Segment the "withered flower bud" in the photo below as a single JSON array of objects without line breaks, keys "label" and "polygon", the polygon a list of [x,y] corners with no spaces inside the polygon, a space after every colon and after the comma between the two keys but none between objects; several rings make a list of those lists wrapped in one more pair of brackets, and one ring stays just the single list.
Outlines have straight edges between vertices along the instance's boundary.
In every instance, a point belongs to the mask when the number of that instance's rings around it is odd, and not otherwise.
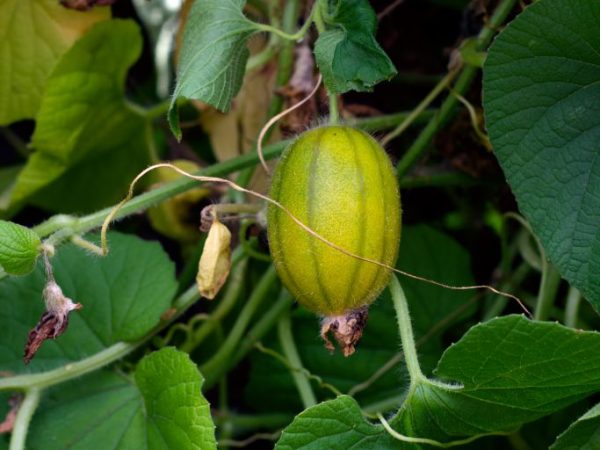
[{"label": "withered flower bud", "polygon": [[65,331],[68,325],[68,316],[71,311],[81,309],[82,305],[78,303],[74,303],[70,298],[65,297],[59,285],[52,278],[47,282],[43,292],[43,296],[46,307],[46,312],[44,312],[35,328],[29,332],[27,343],[25,347],[24,358],[25,365],[29,363],[41,346],[44,341],[48,339],[55,339]]}]

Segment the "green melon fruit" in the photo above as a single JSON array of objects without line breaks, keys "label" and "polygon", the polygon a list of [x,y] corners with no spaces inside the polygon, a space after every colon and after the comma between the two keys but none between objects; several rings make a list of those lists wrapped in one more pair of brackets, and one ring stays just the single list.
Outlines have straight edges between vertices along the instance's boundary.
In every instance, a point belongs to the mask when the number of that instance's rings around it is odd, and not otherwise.
[{"label": "green melon fruit", "polygon": [[[401,215],[399,191],[393,168],[385,152],[375,139],[362,131],[346,126],[325,126],[305,132],[285,150],[274,173],[269,196],[278,201],[301,221],[322,236],[352,253],[393,266],[397,258],[401,228]],[[346,255],[322,242],[297,225],[284,211],[273,205],[268,206],[268,237],[274,263],[281,280],[299,302],[307,308],[326,317],[354,317],[357,321],[356,313],[373,302],[387,284],[392,273],[389,269]]]}]

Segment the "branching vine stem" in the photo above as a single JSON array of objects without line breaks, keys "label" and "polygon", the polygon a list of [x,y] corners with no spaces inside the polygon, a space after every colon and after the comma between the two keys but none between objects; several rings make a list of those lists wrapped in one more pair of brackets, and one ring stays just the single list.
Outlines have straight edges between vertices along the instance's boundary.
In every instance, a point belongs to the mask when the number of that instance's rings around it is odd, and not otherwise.
[{"label": "branching vine stem", "polygon": [[419,364],[417,354],[416,348],[408,305],[404,292],[397,278],[393,275],[389,287],[397,317],[398,325],[402,346],[407,368],[410,378],[411,391],[419,382],[427,382],[427,379],[423,373]]},{"label": "branching vine stem", "polygon": [[25,391],[25,397],[20,406],[14,425],[11,438],[9,450],[25,450],[26,446],[25,445],[30,422],[39,403],[41,390],[37,388],[30,388]]},{"label": "branching vine stem", "polygon": [[[409,389],[404,400],[406,405],[419,386],[426,385],[430,385],[442,389],[452,390],[461,389],[460,385],[453,386],[437,381],[428,379],[422,371],[418,359],[408,304],[405,294],[397,278],[393,275],[388,287],[390,291],[397,317],[398,327],[403,351],[407,369],[410,379]],[[427,444],[439,447],[450,447],[470,442],[478,437],[471,437],[465,440],[443,443],[426,438],[405,436],[392,429],[381,413],[376,413],[379,419],[386,430],[390,435],[396,439],[406,442]]]},{"label": "branching vine stem", "polygon": [[318,2],[316,2],[312,9],[308,17],[303,25],[296,33],[290,34],[285,31],[270,25],[266,24],[255,23],[255,28],[258,30],[268,32],[276,35],[284,39],[292,41],[297,41],[303,38],[312,24],[313,23],[313,19]]},{"label": "branching vine stem", "polygon": [[531,316],[530,312],[519,298],[509,293],[499,291],[491,285],[479,285],[457,286],[444,283],[404,271],[377,260],[359,255],[350,251],[319,234],[298,218],[280,202],[266,195],[242,187],[228,179],[224,178],[194,175],[183,170],[169,163],[160,163],[149,167],[138,174],[131,183],[128,195],[110,211],[103,222],[101,230],[101,247],[104,255],[108,254],[109,249],[107,237],[108,228],[119,212],[129,201],[132,197],[136,183],[149,172],[161,167],[166,167],[188,178],[203,182],[216,182],[225,184],[234,190],[248,194],[265,201],[283,211],[292,221],[309,234],[330,247],[352,258],[370,263],[407,277],[452,290],[467,290],[484,289],[515,300],[527,315]]},{"label": "branching vine stem", "polygon": [[440,442],[432,439],[426,438],[406,436],[394,430],[383,416],[379,412],[377,415],[384,428],[391,436],[400,441],[415,444],[424,444],[440,448],[449,448],[464,445],[479,439],[485,436],[503,436],[508,433],[488,433],[471,436],[467,438],[448,442]]},{"label": "branching vine stem", "polygon": [[[64,214],[58,214],[32,228],[41,238],[46,238],[45,244],[57,246],[71,239],[72,236],[84,234],[99,227],[113,208],[109,207],[81,217]],[[155,205],[176,195],[187,191],[197,186],[196,181],[182,178],[164,184],[157,188],[143,193],[136,196],[124,205],[115,216],[116,220],[135,214]],[[227,175],[237,171],[254,167],[259,161],[258,155],[254,153],[248,153],[232,159],[209,166],[195,173],[199,175],[214,176]],[[352,119],[347,124],[373,132],[383,130],[394,126],[405,118],[410,113],[406,112],[368,118]],[[263,149],[263,156],[267,161],[278,157],[285,148],[292,141],[284,140],[268,146]],[[420,185],[417,176],[409,180],[401,181],[401,187],[416,187]],[[434,111],[425,111],[414,123],[422,123],[433,115]],[[8,275],[0,269],[0,280]]]},{"label": "branching vine stem", "polygon": [[[326,27],[324,17],[327,13],[327,5],[326,1],[320,0],[316,0],[314,5],[313,10],[316,10],[314,14],[314,21],[319,35],[326,31]],[[339,122],[338,99],[336,94],[328,91],[329,107],[329,123],[333,125],[337,124]]]},{"label": "branching vine stem", "polygon": [[[77,217],[63,214],[56,215],[34,227],[33,230],[42,238],[52,235],[52,244],[59,244],[76,234],[82,234],[99,227],[113,207],[109,207],[81,217]],[[197,183],[193,180],[182,178],[164,184],[157,188],[138,195],[121,208],[114,219],[120,219],[144,210],[178,194],[185,192],[197,186]],[[200,170],[196,174],[206,176],[223,176],[247,168],[255,166],[259,161],[258,155],[254,153],[249,153],[226,161],[215,164]],[[372,132],[392,127],[407,116],[406,112],[372,118],[355,119],[348,123],[354,126],[367,129]],[[264,159],[269,160],[278,157],[291,140],[284,140],[265,147],[263,151]],[[419,120],[424,120],[432,115],[432,111],[425,111]]]},{"label": "branching vine stem", "polygon": [[302,363],[294,341],[292,330],[292,323],[290,319],[289,311],[281,316],[277,326],[279,341],[282,347],[285,356],[290,366],[295,369],[291,373],[305,409],[317,404],[317,400],[309,380],[304,371]]}]

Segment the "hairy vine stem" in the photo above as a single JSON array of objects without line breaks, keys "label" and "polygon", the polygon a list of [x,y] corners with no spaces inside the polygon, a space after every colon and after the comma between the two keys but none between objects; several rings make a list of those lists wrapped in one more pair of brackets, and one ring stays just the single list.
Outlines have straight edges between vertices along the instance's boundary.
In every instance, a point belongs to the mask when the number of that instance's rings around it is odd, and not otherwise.
[{"label": "hairy vine stem", "polygon": [[25,391],[25,397],[19,408],[19,410],[14,425],[11,437],[9,450],[25,450],[26,439],[28,432],[30,422],[39,403],[41,391],[39,388],[30,388]]},{"label": "hairy vine stem", "polygon": [[397,278],[393,276],[390,281],[389,288],[396,312],[403,353],[410,378],[410,389],[413,390],[417,384],[427,380],[420,367],[417,355],[416,347],[408,305],[404,292]]},{"label": "hairy vine stem", "polygon": [[280,319],[277,326],[278,331],[279,341],[282,347],[285,356],[290,366],[294,368],[291,372],[293,378],[305,409],[317,404],[317,400],[309,380],[304,371],[301,359],[295,344],[292,332],[292,324],[288,310]]},{"label": "hairy vine stem", "polygon": [[318,2],[315,2],[308,17],[302,27],[295,33],[291,34],[285,31],[273,26],[266,24],[254,23],[257,30],[268,32],[276,35],[284,39],[291,41],[297,41],[302,39],[305,35],[313,22],[313,18]]}]

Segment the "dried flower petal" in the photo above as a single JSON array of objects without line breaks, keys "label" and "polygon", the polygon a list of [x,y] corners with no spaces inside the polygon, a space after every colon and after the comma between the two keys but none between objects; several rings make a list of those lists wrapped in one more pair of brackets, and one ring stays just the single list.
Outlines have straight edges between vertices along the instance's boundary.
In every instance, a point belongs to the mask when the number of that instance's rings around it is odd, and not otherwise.
[{"label": "dried flower petal", "polygon": [[61,335],[66,329],[68,325],[68,316],[71,311],[79,309],[83,306],[79,303],[75,303],[69,298],[65,297],[59,285],[52,280],[47,282],[43,292],[43,295],[46,307],[46,311],[41,317],[36,327],[29,332],[28,338],[24,353],[24,360],[25,364],[29,363],[41,346],[44,341],[48,339],[54,339]]},{"label": "dried flower petal", "polygon": [[196,280],[200,294],[208,299],[213,299],[217,294],[222,286],[225,282],[229,273],[231,264],[230,257],[230,250],[231,234],[228,228],[216,219],[215,219],[211,225],[199,263],[199,267]]},{"label": "dried flower petal", "polygon": [[336,349],[333,344],[329,339],[327,334],[331,333],[340,347],[345,357],[352,355],[355,351],[355,347],[362,336],[363,330],[367,320],[368,314],[368,307],[363,307],[350,311],[344,315],[339,316],[327,317],[323,319],[321,329],[321,336],[325,343],[325,347],[332,352]]}]

